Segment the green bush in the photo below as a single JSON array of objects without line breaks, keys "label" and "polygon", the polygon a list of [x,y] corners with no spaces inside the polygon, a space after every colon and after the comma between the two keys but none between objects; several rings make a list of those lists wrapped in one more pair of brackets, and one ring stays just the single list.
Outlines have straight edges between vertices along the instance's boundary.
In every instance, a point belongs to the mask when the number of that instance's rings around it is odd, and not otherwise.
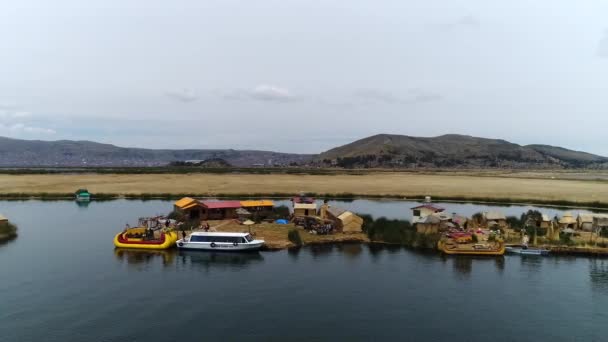
[{"label": "green bush", "polygon": [[475,243],[479,242],[479,240],[476,234],[473,233],[471,237],[472,237],[472,242]]},{"label": "green bush", "polygon": [[303,243],[299,232],[297,229],[291,229],[288,233],[288,240],[297,246],[302,246]]},{"label": "green bush", "polygon": [[9,222],[7,225],[0,227],[0,238],[12,239],[13,238],[17,236],[17,226]]}]

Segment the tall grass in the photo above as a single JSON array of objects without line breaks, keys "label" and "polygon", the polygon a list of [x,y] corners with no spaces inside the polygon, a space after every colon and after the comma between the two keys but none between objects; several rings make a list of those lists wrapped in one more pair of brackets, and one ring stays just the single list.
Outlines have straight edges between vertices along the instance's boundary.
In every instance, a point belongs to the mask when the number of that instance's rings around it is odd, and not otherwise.
[{"label": "tall grass", "polygon": [[408,220],[390,220],[384,217],[379,218],[375,220],[369,215],[361,215],[364,220],[364,229],[368,236],[372,241],[403,245],[409,247],[427,249],[435,249],[441,234],[427,234],[417,233],[415,228]]}]

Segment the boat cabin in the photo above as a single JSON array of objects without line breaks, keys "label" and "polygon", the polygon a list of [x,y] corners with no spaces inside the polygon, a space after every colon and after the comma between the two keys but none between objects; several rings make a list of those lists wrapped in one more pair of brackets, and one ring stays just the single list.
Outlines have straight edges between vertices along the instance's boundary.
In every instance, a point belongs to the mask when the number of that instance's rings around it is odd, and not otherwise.
[{"label": "boat cabin", "polygon": [[75,199],[78,201],[86,202],[90,201],[91,197],[91,195],[87,189],[78,189],[75,193]]},{"label": "boat cabin", "polygon": [[248,243],[254,241],[254,238],[250,234],[246,233],[234,233],[212,232],[193,232],[188,241],[191,242],[228,243]]}]

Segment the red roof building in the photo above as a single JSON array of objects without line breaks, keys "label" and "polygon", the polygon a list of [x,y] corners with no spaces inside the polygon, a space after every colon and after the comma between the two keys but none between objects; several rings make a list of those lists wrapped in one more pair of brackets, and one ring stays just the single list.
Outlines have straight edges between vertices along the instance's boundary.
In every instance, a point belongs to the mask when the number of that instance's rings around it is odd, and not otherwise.
[{"label": "red roof building", "polygon": [[308,204],[315,203],[315,198],[311,197],[310,197],[296,196],[298,197],[293,197],[292,200],[293,203],[300,203],[300,204],[304,203]]},{"label": "red roof building", "polygon": [[209,209],[234,209],[242,207],[242,206],[240,201],[211,201],[207,200],[209,201],[201,201],[201,205],[206,208]]},{"label": "red roof building", "polygon": [[206,201],[201,201],[201,218],[205,220],[216,220],[233,219],[238,217],[236,210],[242,206],[240,201]]}]

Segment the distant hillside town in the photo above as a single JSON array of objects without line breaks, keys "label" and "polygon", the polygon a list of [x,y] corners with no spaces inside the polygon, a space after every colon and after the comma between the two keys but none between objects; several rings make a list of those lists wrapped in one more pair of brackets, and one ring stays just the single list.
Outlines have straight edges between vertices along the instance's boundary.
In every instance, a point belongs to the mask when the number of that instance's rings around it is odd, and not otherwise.
[{"label": "distant hillside town", "polygon": [[608,169],[608,158],[602,156],[545,145],[519,145],[502,140],[481,138],[454,134],[430,138],[413,137],[400,135],[379,134],[337,147],[316,155],[272,152],[268,151],[223,149],[207,150],[184,149],[178,150],[127,148],[87,141],[72,141],[66,140],[54,141],[22,140],[0,137],[0,167],[127,167],[194,166],[212,168],[247,167],[301,167],[357,169],[362,168],[378,168],[401,169],[426,168],[461,169],[493,168],[512,169]]}]

